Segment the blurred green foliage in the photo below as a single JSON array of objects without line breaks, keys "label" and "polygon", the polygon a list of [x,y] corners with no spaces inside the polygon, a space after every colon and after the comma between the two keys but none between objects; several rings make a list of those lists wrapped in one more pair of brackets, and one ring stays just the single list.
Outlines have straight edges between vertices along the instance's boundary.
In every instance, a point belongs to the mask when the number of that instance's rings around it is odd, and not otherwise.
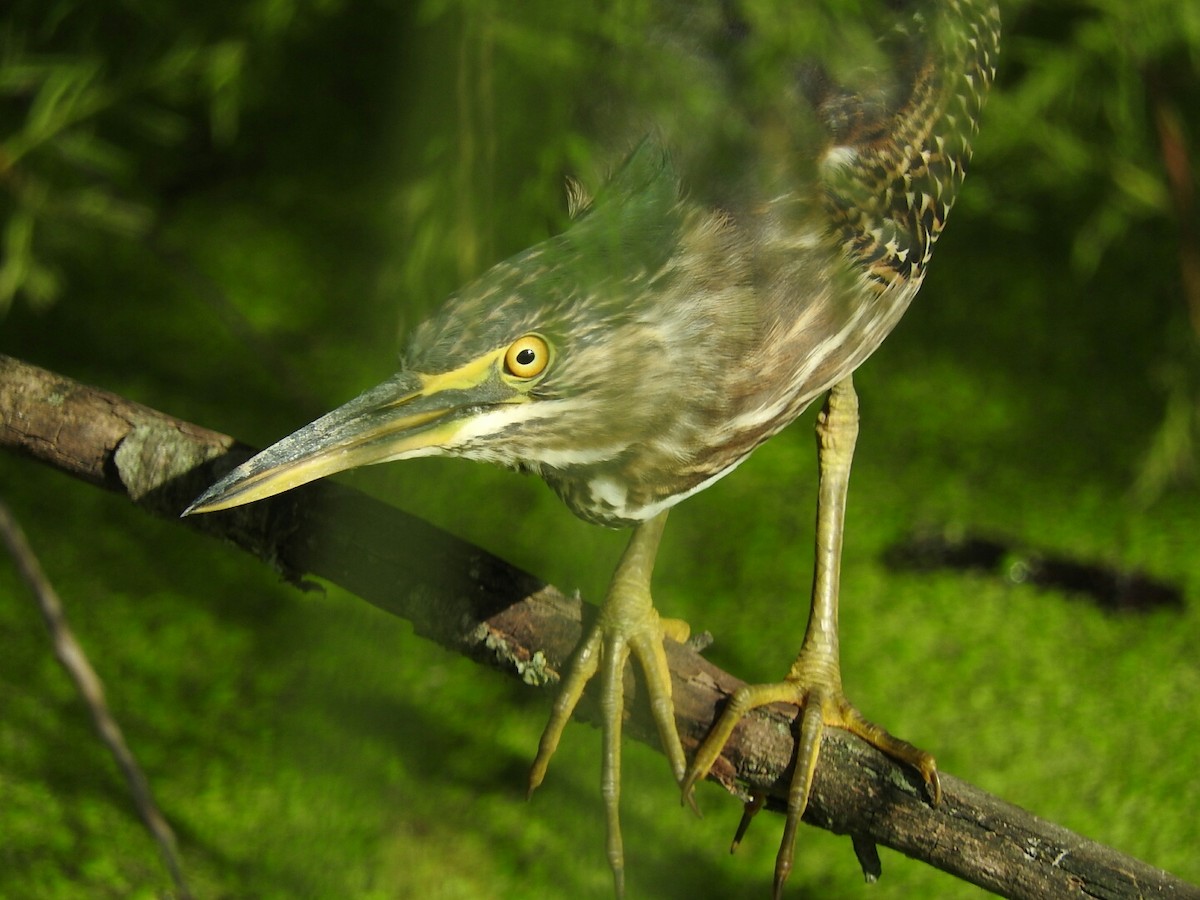
[{"label": "blurred green foliage", "polygon": [[[1180,478],[1196,460],[1197,314],[1181,271],[1194,222],[1200,97],[1200,12],[1194,3],[1006,3],[1002,70],[978,139],[974,168],[917,304],[858,379],[865,417],[851,494],[844,578],[843,651],[848,690],[867,714],[936,754],[947,771],[1197,882],[1197,749],[1200,497]],[[264,445],[385,376],[404,332],[477,271],[563,227],[567,175],[594,187],[622,134],[598,142],[647,73],[605,68],[606,47],[654,47],[640,0],[597,5],[489,0],[257,0],[190,5],[173,0],[17,0],[0,12],[0,350]],[[531,805],[519,800],[547,702],[423,643],[406,627],[338,592],[300,598],[251,561],[22,460],[0,456],[0,488],[29,531],[173,824],[199,896],[606,897],[594,732],[572,727],[547,783]],[[169,883],[8,565],[0,562],[0,896],[157,896]],[[813,460],[810,413],[731,476],[673,512],[656,579],[659,607],[717,635],[710,656],[746,679],[778,678],[796,649],[810,576]],[[424,460],[349,475],[349,480],[591,598],[601,593],[624,536],[577,523],[541,485],[481,466]],[[702,794],[703,822],[681,811],[660,756],[627,749],[625,809],[631,890],[641,897],[762,896],[779,827],[764,816],[733,860],[724,853],[738,809],[715,789]],[[920,524],[996,532],[1074,556],[1147,569],[1184,587],[1186,611],[1113,619],[1075,599],[965,576],[892,574],[879,561],[884,548]],[[845,841],[807,828],[798,848],[795,895],[855,896],[861,880]],[[872,897],[968,897],[979,892],[888,854]],[[686,116],[703,106],[702,78],[653,68],[646,116]],[[747,0],[750,19],[771,22],[767,0]],[[856,27],[877,7],[846,2]],[[827,38],[780,29],[781,42]]]},{"label": "blurred green foliage", "polygon": [[0,200],[4,256],[0,271],[0,313],[19,295],[37,307],[54,301],[64,289],[59,265],[103,232],[128,240],[144,239],[190,166],[230,151],[237,138],[240,116],[251,114],[265,98],[259,91],[288,38],[340,10],[342,0],[268,0],[195,6],[152,2],[117,4],[30,1],[10,3],[0,24]]},{"label": "blurred green foliage", "polygon": [[1094,275],[1104,253],[1130,245],[1145,226],[1169,235],[1174,213],[1154,118],[1164,107],[1189,114],[1188,147],[1193,145],[1200,91],[1195,75],[1200,68],[1200,6],[1167,1],[1133,4],[1097,0],[1085,3],[1028,4],[1019,12],[1016,26],[1030,31],[1011,35],[1004,48],[1005,89],[989,112],[987,144],[1009,161],[1025,160],[1020,194],[986,198],[1028,225],[1044,205],[1066,202],[1083,207],[1085,224],[1074,231],[1070,259],[1084,277]]}]

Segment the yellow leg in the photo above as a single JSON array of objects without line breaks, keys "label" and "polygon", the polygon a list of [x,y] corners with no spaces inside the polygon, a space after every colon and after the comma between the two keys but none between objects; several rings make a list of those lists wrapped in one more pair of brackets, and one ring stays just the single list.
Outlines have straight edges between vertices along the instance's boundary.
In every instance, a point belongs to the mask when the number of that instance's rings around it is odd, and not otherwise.
[{"label": "yellow leg", "polygon": [[631,652],[643,670],[652,714],[677,783],[682,782],[686,761],[675,723],[670,673],[662,640],[668,635],[680,641],[687,639],[687,626],[677,620],[661,620],[653,605],[650,590],[651,573],[666,518],[665,512],[637,527],[618,565],[594,628],[581,642],[556,699],[531,770],[529,784],[530,795],[541,783],[564,730],[589,680],[600,670],[601,674],[600,708],[603,745],[601,786],[606,816],[606,845],[617,897],[624,896],[624,858],[619,819],[620,769],[620,744],[624,706],[623,671]]},{"label": "yellow leg", "polygon": [[[794,776],[789,791],[787,818],[775,868],[774,895],[779,898],[792,866],[795,834],[808,803],[825,726],[835,726],[849,731],[921,773],[935,806],[942,796],[934,758],[865,719],[844,696],[841,683],[838,635],[838,597],[843,526],[850,468],[858,429],[858,403],[849,376],[832,388],[817,423],[819,482],[815,563],[812,605],[803,644],[783,683],[747,686],[736,692],[695,756],[683,783],[684,798],[690,798],[696,783],[707,775],[738,722],[752,709],[778,701],[802,706]],[[747,822],[739,826],[739,838]]]}]

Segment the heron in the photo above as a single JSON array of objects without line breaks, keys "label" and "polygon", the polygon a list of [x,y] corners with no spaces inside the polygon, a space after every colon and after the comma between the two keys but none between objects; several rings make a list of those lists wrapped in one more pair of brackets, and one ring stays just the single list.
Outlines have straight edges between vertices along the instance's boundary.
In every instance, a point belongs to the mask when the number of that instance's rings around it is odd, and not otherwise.
[{"label": "heron", "polygon": [[[861,716],[842,690],[838,647],[839,574],[845,504],[859,419],[852,374],[892,331],[922,284],[934,247],[961,187],[998,52],[999,14],[992,0],[937,0],[902,24],[905,84],[885,103],[843,87],[820,66],[805,66],[795,77],[826,136],[806,182],[741,203],[735,214],[686,190],[670,149],[652,135],[638,142],[593,198],[578,198],[567,229],[483,272],[411,333],[398,372],[235,468],[199,497],[184,514],[204,513],[250,503],[354,467],[436,454],[482,461],[539,475],[577,516],[597,525],[633,529],[594,623],[581,640],[562,681],[530,773],[529,792],[538,787],[587,683],[599,676],[606,848],[617,894],[623,894],[625,866],[619,815],[623,674],[631,655],[641,669],[653,718],[676,782],[688,802],[742,716],[763,704],[782,701],[799,706],[796,765],[774,877],[776,896],[790,874],[796,831],[806,808],[825,727],[845,728],[919,774],[935,806],[941,794],[935,758]],[[651,597],[651,575],[669,509],[724,477],[824,393],[816,427],[819,465],[815,564],[808,624],[797,658],[780,683],[745,687],[734,695],[690,763],[675,725],[664,640],[687,638],[685,624],[660,617]]]}]

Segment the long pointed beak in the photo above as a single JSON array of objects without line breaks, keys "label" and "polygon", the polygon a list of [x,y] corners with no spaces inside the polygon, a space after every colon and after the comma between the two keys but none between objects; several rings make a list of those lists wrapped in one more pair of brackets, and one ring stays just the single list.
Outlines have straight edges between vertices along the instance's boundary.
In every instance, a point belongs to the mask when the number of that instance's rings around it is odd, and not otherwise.
[{"label": "long pointed beak", "polygon": [[369,464],[438,453],[465,420],[482,405],[513,401],[512,392],[496,379],[487,377],[483,366],[478,364],[470,374],[462,370],[442,376],[423,376],[404,372],[366,392],[259,453],[216,482],[185,510],[184,515],[217,511],[273,496],[328,475]]}]

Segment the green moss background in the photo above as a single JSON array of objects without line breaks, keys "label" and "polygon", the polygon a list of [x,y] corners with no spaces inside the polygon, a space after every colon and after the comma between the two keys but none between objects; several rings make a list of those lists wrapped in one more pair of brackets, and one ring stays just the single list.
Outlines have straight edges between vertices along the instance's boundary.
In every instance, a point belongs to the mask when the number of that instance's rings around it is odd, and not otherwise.
[{"label": "green moss background", "polygon": [[[1176,123],[1195,188],[1200,18],[1192,3],[1007,5],[1003,71],[977,144],[976,164],[920,297],[890,340],[856,375],[864,414],[848,515],[842,610],[845,685],[864,712],[936,755],[943,769],[1079,832],[1200,883],[1200,660],[1200,494],[1186,476],[1195,466],[1197,355],[1178,260],[1190,226],[1163,167],[1162,122]],[[0,350],[263,446],[387,375],[403,332],[474,272],[562,226],[564,174],[587,165],[570,98],[592,77],[578,48],[608,24],[553,3],[270,1],[200,6],[171,2],[38,2],[0,12]],[[598,782],[598,732],[571,726],[544,788],[527,804],[523,786],[548,701],[423,642],[404,624],[335,589],[300,595],[245,556],[22,459],[0,455],[0,493],[22,520],[180,840],[186,871],[199,897],[608,897]],[[47,639],[35,607],[7,559],[0,563],[0,897],[165,897],[171,884]],[[778,678],[798,646],[810,582],[815,470],[811,411],[728,478],[673,512],[656,575],[659,608],[715,635],[710,658],[749,681]],[[348,474],[345,479],[593,600],[600,595],[625,537],[577,522],[539,482],[462,461],[418,461]],[[733,858],[725,852],[740,809],[715,787],[701,789],[702,821],[682,809],[661,757],[627,745],[624,804],[630,894],[647,897],[765,897],[781,822],[764,815]],[[921,526],[993,534],[1085,560],[1146,570],[1183,588],[1184,609],[1114,616],[1078,598],[964,573],[893,573],[883,552]],[[804,828],[789,896],[968,897],[981,892],[885,850],[882,882],[865,888],[846,840]]]}]

